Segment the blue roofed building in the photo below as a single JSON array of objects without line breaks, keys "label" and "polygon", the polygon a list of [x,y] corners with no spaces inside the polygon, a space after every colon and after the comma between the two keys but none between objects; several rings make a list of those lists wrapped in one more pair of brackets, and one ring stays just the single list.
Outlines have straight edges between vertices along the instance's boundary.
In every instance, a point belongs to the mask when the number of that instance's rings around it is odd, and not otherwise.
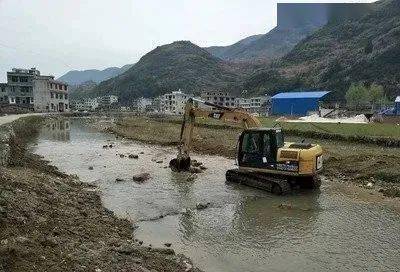
[{"label": "blue roofed building", "polygon": [[400,96],[398,96],[395,101],[395,114],[398,116],[400,116]]},{"label": "blue roofed building", "polygon": [[271,115],[298,116],[305,116],[310,112],[314,112],[319,110],[319,104],[322,99],[330,92],[327,91],[304,91],[300,92],[285,92],[279,93],[272,97],[271,100],[272,105],[271,108]]}]

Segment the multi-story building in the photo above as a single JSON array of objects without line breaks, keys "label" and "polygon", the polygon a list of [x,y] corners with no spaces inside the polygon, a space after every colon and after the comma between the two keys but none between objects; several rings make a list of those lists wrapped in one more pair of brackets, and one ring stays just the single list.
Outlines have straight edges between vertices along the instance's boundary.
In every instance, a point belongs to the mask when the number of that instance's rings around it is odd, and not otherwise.
[{"label": "multi-story building", "polygon": [[235,106],[242,109],[246,111],[254,114],[267,115],[269,107],[270,101],[270,97],[268,96],[258,96],[260,97],[242,98],[237,98],[235,101]]},{"label": "multi-story building", "polygon": [[60,81],[54,80],[54,76],[36,76],[34,82],[34,96],[33,94],[34,102],[34,110],[40,112],[48,112],[46,111],[55,112],[60,112],[69,111],[68,85]]},{"label": "multi-story building", "polygon": [[250,98],[250,112],[253,113],[257,113],[261,115],[265,115],[268,113],[270,102],[271,101],[269,96],[265,95],[265,96],[254,97]]},{"label": "multi-story building", "polygon": [[238,108],[242,109],[246,111],[250,111],[251,101],[250,99],[246,98],[236,98],[235,101],[235,107]]},{"label": "multi-story building", "polygon": [[79,111],[91,111],[95,110],[99,107],[98,98],[87,98],[87,99],[71,101],[70,104],[71,109]]},{"label": "multi-story building", "polygon": [[162,99],[161,101],[161,105],[162,111],[168,114],[177,114],[181,115],[184,113],[184,109],[186,102],[189,98],[190,96],[181,92],[182,91],[173,91],[175,92],[165,94]]},{"label": "multi-story building", "polygon": [[27,69],[23,69],[13,68],[11,72],[7,72],[7,84],[0,84],[0,102],[3,104],[13,105],[24,108],[28,108],[35,111],[42,112],[63,112],[69,110],[68,89],[68,85],[60,81],[55,80],[53,76],[44,76],[40,75],[40,71],[35,68]]},{"label": "multi-story building", "polygon": [[235,105],[235,101],[236,97],[226,92],[220,91],[205,91],[201,93],[201,99],[207,102],[213,103],[221,106],[230,107],[234,107]]}]

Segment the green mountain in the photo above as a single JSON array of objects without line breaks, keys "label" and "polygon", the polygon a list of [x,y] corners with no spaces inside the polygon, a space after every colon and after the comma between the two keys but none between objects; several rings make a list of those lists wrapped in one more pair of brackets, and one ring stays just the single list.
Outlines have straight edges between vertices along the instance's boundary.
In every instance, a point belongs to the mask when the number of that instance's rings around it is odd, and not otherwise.
[{"label": "green mountain", "polygon": [[102,82],[89,92],[89,96],[98,96],[106,94],[114,94],[120,96],[120,100],[124,103],[128,103],[133,99],[140,96],[149,97],[153,97],[168,92],[180,89],[186,92],[198,92],[204,90],[223,89],[234,91],[239,91],[241,83],[247,70],[237,65],[230,65],[224,61],[218,58],[213,56],[205,50],[188,41],[179,41],[166,45],[160,46],[145,55],[132,67],[124,73],[113,78]]},{"label": "green mountain", "polygon": [[375,3],[374,10],[359,19],[342,22],[331,22],[301,42],[282,59],[265,68],[257,70],[246,80],[245,87],[255,93],[273,93],[283,89],[312,88],[322,88],[334,91],[334,95],[338,98],[342,98],[350,85],[354,82],[376,83],[384,86],[388,95],[393,96],[400,88],[400,1],[383,1]]}]

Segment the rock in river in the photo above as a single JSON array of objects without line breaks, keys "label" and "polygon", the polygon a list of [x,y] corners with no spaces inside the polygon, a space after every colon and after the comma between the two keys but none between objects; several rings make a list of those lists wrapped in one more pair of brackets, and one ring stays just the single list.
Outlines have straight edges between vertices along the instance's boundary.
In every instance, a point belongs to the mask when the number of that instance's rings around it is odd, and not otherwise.
[{"label": "rock in river", "polygon": [[199,203],[196,205],[196,209],[198,210],[202,210],[207,208],[212,204],[208,202],[209,203]]},{"label": "rock in river", "polygon": [[139,156],[136,154],[129,154],[129,156],[128,157],[132,159],[138,159]]},{"label": "rock in river", "polygon": [[142,183],[149,179],[150,178],[150,174],[148,173],[142,173],[140,174],[134,175],[133,177],[133,181],[137,182],[138,183]]}]

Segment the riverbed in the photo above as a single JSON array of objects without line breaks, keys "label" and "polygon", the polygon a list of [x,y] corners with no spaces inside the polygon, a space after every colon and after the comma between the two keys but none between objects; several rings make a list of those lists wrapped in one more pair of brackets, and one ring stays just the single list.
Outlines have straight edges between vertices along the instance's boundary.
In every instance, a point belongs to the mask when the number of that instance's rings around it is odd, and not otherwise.
[{"label": "riverbed", "polygon": [[[172,243],[172,248],[192,259],[196,266],[207,271],[398,271],[400,246],[400,215],[384,206],[362,202],[346,197],[329,181],[325,180],[320,191],[301,191],[285,197],[274,196],[266,192],[238,185],[225,184],[225,171],[235,167],[233,160],[217,156],[194,155],[193,158],[203,162],[208,169],[194,179],[188,173],[174,173],[166,166],[176,153],[174,148],[147,145],[123,139],[118,139],[113,135],[97,131],[84,119],[72,118],[47,122],[33,147],[34,151],[68,174],[76,174],[82,181],[96,184],[101,192],[103,205],[117,215],[130,220],[135,227],[135,238],[144,241],[144,245],[162,246],[166,243]],[[151,177],[145,184],[138,184],[132,181],[132,175],[149,172]],[[198,203],[210,203],[206,209],[195,209]],[[138,154],[138,159],[129,159],[128,154]]]}]

